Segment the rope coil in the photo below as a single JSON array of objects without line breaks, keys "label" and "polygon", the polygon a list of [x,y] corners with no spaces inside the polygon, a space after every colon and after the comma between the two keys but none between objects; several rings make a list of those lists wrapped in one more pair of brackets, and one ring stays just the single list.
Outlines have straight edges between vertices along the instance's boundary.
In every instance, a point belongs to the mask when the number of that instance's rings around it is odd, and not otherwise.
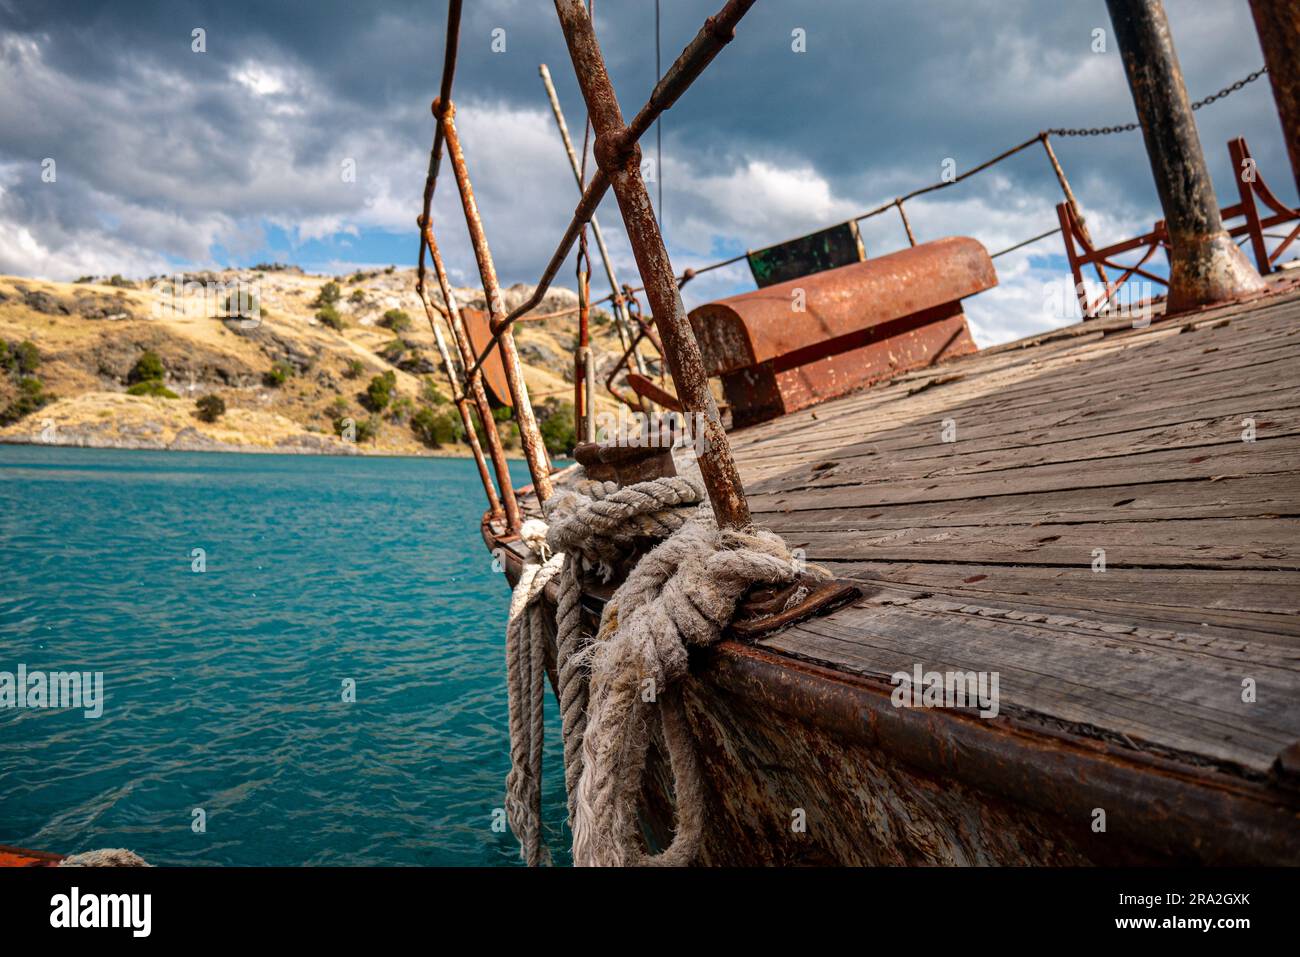
[{"label": "rope coil", "polygon": [[[515,589],[507,638],[507,665],[510,696],[512,770],[507,779],[507,817],[529,865],[549,859],[540,837],[541,727],[546,631],[540,595],[548,582],[559,575],[556,617],[557,691],[562,719],[566,789],[575,863],[581,866],[686,865],[696,860],[706,815],[705,789],[686,713],[681,680],[687,673],[688,649],[716,644],[751,584],[790,582],[799,568],[786,543],[769,531],[719,529],[692,480],[672,476],[621,488],[612,482],[581,481],[559,491],[545,504],[551,525],[532,519],[521,536],[533,553]],[[656,717],[662,730],[672,775],[676,812],[675,834],[666,850],[654,855],[643,849],[637,812],[649,743]],[[581,629],[581,577],[585,567],[606,579],[641,539],[661,541],[639,560],[604,608],[595,639],[588,642]]]}]

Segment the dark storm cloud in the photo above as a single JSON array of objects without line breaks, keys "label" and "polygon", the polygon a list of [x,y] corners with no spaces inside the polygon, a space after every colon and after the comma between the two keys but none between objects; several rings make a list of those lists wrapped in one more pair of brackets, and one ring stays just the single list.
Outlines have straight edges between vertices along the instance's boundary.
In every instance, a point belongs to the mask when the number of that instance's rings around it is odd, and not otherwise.
[{"label": "dark storm cloud", "polygon": [[[0,65],[7,94],[0,107],[0,260],[0,270],[64,276],[72,272],[161,268],[168,258],[203,265],[224,253],[260,249],[267,226],[281,226],[294,241],[358,233],[357,259],[364,260],[367,230],[411,231],[432,127],[427,108],[440,74],[446,2],[252,2],[21,3],[0,1]],[[903,2],[759,0],[728,47],[664,120],[664,218],[677,261],[699,263],[719,248],[755,247],[840,218],[937,178],[944,157],[966,169],[1045,127],[1111,124],[1132,119],[1132,108],[1117,51],[1092,52],[1093,29],[1110,30],[1103,0],[1059,4],[1028,0],[939,0]],[[572,126],[580,138],[582,108],[554,11],[546,0],[498,0],[466,4],[457,88],[467,150],[504,279],[534,280],[572,209],[575,194],[546,113],[536,64],[549,62]],[[1039,151],[917,206],[913,219],[923,237],[968,230],[993,246],[1051,228],[1059,192]],[[1104,139],[1060,141],[1057,148],[1094,223],[1122,232],[1159,215],[1139,133]],[[1245,0],[1167,0],[1191,96],[1212,93],[1262,62]],[[1288,178],[1267,82],[1263,81],[1198,114],[1206,152],[1223,197],[1231,187],[1223,143],[1242,133],[1285,195]],[[625,112],[638,108],[655,81],[653,3],[597,0],[597,26]],[[719,3],[664,0],[662,34],[665,67]],[[1025,253],[998,262],[1007,288],[1039,281]],[[897,223],[870,223],[868,247],[884,249],[899,242]],[[449,224],[452,263],[465,278],[472,274],[462,232]],[[59,159],[58,189],[41,188],[38,165],[44,156]],[[734,270],[700,282],[692,296],[720,291],[744,273]],[[440,192],[439,216],[456,216],[449,182]],[[356,160],[357,184],[340,183],[339,162]],[[190,52],[191,30],[206,30],[207,54]],[[807,53],[791,52],[791,30],[806,30]],[[489,48],[495,28],[505,29],[506,53]],[[1023,329],[984,321],[986,337]],[[616,241],[614,253],[629,270],[626,245]],[[618,211],[607,202],[601,217],[614,224]]]}]

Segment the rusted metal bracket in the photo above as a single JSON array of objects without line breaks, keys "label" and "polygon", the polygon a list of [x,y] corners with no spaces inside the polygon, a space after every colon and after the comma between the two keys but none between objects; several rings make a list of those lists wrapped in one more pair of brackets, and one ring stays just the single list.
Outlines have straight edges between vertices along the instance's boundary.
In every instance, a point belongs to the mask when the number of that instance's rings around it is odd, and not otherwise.
[{"label": "rusted metal bracket", "polygon": [[841,580],[820,578],[804,573],[799,576],[791,583],[779,586],[767,586],[751,589],[738,607],[736,615],[726,633],[727,637],[746,642],[753,642],[769,634],[799,622],[825,615],[861,597],[863,592],[859,585]]},{"label": "rusted metal bracket", "polygon": [[588,478],[598,481],[615,481],[624,486],[645,481],[677,475],[671,446],[631,446],[597,443],[583,443],[574,448],[574,457],[583,467]]},{"label": "rusted metal bracket", "polygon": [[635,372],[628,372],[627,377],[628,386],[638,395],[671,411],[681,413],[683,410],[681,404],[673,394],[662,388],[645,376]]}]

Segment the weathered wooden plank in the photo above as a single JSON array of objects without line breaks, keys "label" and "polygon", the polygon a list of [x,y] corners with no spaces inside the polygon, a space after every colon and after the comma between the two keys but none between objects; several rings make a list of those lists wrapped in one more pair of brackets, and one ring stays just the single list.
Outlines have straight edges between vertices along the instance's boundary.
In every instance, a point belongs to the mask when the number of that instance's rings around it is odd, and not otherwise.
[{"label": "weathered wooden plank", "polygon": [[832,531],[798,532],[786,529],[778,519],[767,523],[794,547],[804,548],[810,561],[843,560],[950,561],[955,553],[970,561],[988,564],[1045,564],[1078,568],[1088,574],[1101,549],[1107,567],[1288,569],[1300,571],[1300,518],[1270,519],[1237,518],[1233,519],[1172,520],[1155,523],[1057,524],[988,528],[973,526],[865,531],[848,527]]},{"label": "weathered wooden plank", "polygon": [[879,562],[821,562],[836,578],[860,582],[875,594],[916,598],[935,594],[1005,608],[1009,611],[1059,615],[1062,610],[1108,623],[1237,639],[1238,650],[1256,649],[1260,644],[1276,646],[1300,663],[1300,573],[1256,570],[1109,568],[1103,573],[1081,574],[1078,569],[1041,566]]},{"label": "weathered wooden plank", "polygon": [[998,672],[1002,712],[1032,715],[1130,739],[1133,743],[1239,765],[1262,774],[1282,748],[1300,738],[1300,710],[1292,707],[1300,692],[1300,670],[1256,660],[1248,668],[1258,693],[1255,703],[1242,702],[1243,663],[1186,650],[1175,638],[1140,644],[1107,633],[1070,626],[985,617],[967,610],[944,610],[944,603],[918,601],[899,607],[864,603],[827,618],[804,623],[761,642],[764,647],[887,681],[890,674],[922,664],[924,670]]},{"label": "weathered wooden plank", "polygon": [[1115,490],[1105,487],[1040,492],[1031,490],[1022,495],[908,504],[891,504],[869,509],[832,508],[790,511],[781,499],[762,498],[755,501],[753,511],[757,522],[770,525],[769,515],[782,514],[782,527],[788,534],[852,527],[876,531],[905,528],[965,526],[1039,525],[1051,522],[1070,523],[1143,522],[1176,519],[1251,517],[1261,518],[1300,515],[1300,480],[1293,472],[1228,477],[1217,481],[1179,481],[1174,484],[1155,482]]},{"label": "weathered wooden plank", "polygon": [[[960,380],[919,396],[909,394],[914,387],[905,382],[882,386],[843,398],[806,414],[810,417],[792,416],[736,433],[733,441],[741,448],[753,441],[771,448],[780,445],[783,437],[807,432],[807,421],[817,421],[816,431],[830,437],[845,427],[866,424],[885,405],[893,414],[903,402],[909,415],[938,401],[948,407],[973,398],[999,408],[1060,401],[1071,390],[1097,395],[1099,383],[1107,395],[1136,385],[1147,388],[1193,368],[1193,374],[1204,374],[1207,363],[1213,372],[1231,371],[1227,359],[1258,365],[1276,354],[1295,355],[1300,307],[1273,328],[1266,324],[1211,325],[1194,336],[1179,336],[1176,330],[1164,330],[1159,337],[1128,344],[1106,342],[1075,351],[1063,347],[1054,357],[1029,359],[1010,369],[982,369],[982,352],[945,365],[937,374],[950,378],[960,373]],[[1110,370],[1113,362],[1123,362],[1128,375],[1117,379]],[[1216,354],[1213,362],[1204,358],[1209,353]]]},{"label": "weathered wooden plank", "polygon": [[840,439],[850,436],[856,439],[910,422],[948,417],[979,421],[1006,418],[1029,420],[1036,416],[1050,417],[1064,408],[1094,414],[1110,408],[1138,415],[1150,404],[1176,395],[1199,394],[1227,383],[1240,386],[1249,382],[1293,382],[1300,363],[1300,340],[1241,351],[1240,355],[1216,356],[1214,365],[1199,355],[1180,366],[1158,369],[1126,365],[1123,378],[1117,378],[1110,367],[1087,370],[1073,369],[1062,375],[1034,377],[1031,387],[1017,387],[1014,380],[1001,384],[990,378],[979,378],[936,393],[910,397],[903,393],[891,397],[893,401],[857,411],[827,407],[814,410],[817,424],[803,423],[803,427],[759,444],[769,453],[805,447],[813,437],[826,448],[841,445]]},{"label": "weathered wooden plank", "polygon": [[1300,396],[1293,407],[1280,408],[1273,399],[1267,407],[1241,406],[1234,412],[1185,421],[1145,425],[1137,420],[1115,420],[1099,429],[1085,427],[1067,431],[1059,438],[1046,438],[1042,433],[1021,436],[1040,440],[1014,444],[1014,437],[998,436],[982,440],[941,441],[942,426],[936,421],[912,432],[909,441],[928,439],[931,444],[889,449],[862,443],[843,450],[821,450],[816,460],[792,467],[796,455],[762,463],[762,468],[742,470],[743,477],[749,481],[790,482],[809,488],[850,483],[856,475],[874,476],[887,475],[894,479],[961,475],[1057,462],[1079,462],[1164,449],[1193,449],[1217,445],[1238,446],[1247,454],[1252,446],[1243,439],[1249,421],[1254,440],[1300,434]]},{"label": "weathered wooden plank", "polygon": [[756,507],[767,509],[770,504],[786,510],[828,508],[859,508],[906,502],[945,501],[1058,490],[1145,485],[1157,477],[1166,482],[1294,472],[1300,459],[1300,441],[1294,435],[1247,444],[1240,442],[1186,449],[1164,449],[1098,459],[1085,463],[1064,462],[999,469],[978,469],[965,473],[933,474],[893,481],[884,473],[855,477],[841,484],[825,483],[811,488],[805,476],[761,481],[746,487]]},{"label": "weathered wooden plank", "polygon": [[[1142,404],[1141,415],[1135,415],[1131,405],[1083,408],[1063,407],[1027,416],[1009,415],[999,416],[943,415],[954,420],[957,442],[942,442],[943,420],[936,416],[902,423],[875,431],[865,438],[861,432],[842,437],[838,443],[817,443],[817,451],[837,463],[867,455],[888,455],[904,459],[971,454],[1080,439],[1122,436],[1146,429],[1175,426],[1222,418],[1236,424],[1240,433],[1242,418],[1249,416],[1260,422],[1269,411],[1300,408],[1300,388],[1263,387],[1243,390],[1241,384],[1220,383],[1197,392],[1191,399],[1185,396],[1156,397]],[[746,463],[748,474],[763,474],[792,467],[808,458],[809,447],[787,445],[777,449],[767,449],[756,463]]]}]

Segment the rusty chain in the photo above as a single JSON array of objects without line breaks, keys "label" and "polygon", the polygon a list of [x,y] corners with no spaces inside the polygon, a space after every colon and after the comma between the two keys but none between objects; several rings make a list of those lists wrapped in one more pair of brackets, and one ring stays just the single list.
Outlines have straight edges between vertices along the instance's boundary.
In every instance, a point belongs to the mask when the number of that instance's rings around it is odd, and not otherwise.
[{"label": "rusty chain", "polygon": [[[1139,125],[1136,121],[1123,125],[1087,128],[1065,128],[1047,129],[1046,133],[1056,136],[1098,136],[1131,131],[1137,129]],[[1202,99],[1191,104],[1191,109],[1194,111],[1225,97],[1241,89],[1267,72],[1267,67],[1262,67],[1238,81]]]}]

